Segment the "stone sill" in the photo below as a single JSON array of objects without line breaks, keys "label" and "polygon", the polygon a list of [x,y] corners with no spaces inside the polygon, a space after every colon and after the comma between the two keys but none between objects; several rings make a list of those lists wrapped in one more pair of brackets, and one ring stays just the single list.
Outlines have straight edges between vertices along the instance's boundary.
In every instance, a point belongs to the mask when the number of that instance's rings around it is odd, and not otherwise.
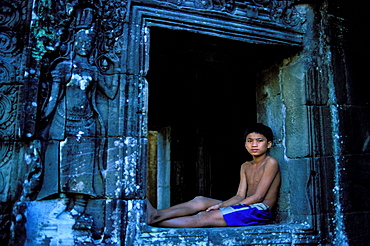
[{"label": "stone sill", "polygon": [[302,224],[276,224],[272,225],[239,227],[203,228],[161,228],[146,226],[142,232],[139,239],[140,243],[137,245],[202,245],[206,246],[215,245],[234,245],[292,245],[305,243],[314,244],[318,242],[318,236],[309,226]]}]

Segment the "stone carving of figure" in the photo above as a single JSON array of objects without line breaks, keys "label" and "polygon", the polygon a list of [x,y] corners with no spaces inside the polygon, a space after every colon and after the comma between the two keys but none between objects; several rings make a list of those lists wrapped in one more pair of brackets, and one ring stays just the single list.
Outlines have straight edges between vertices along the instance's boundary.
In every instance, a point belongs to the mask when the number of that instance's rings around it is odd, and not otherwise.
[{"label": "stone carving of figure", "polygon": [[[43,112],[44,117],[47,121],[44,164],[44,177],[43,184],[38,196],[40,199],[57,194],[61,197],[77,197],[75,204],[79,204],[83,213],[84,201],[88,197],[100,197],[104,195],[104,184],[102,159],[104,147],[105,128],[95,102],[98,92],[109,99],[114,99],[118,88],[118,79],[113,75],[102,75],[98,68],[90,62],[92,47],[94,43],[95,33],[92,28],[79,29],[74,37],[69,58],[59,58],[51,68],[51,89],[50,96],[45,104]],[[106,65],[113,61],[103,60],[102,64]]]}]

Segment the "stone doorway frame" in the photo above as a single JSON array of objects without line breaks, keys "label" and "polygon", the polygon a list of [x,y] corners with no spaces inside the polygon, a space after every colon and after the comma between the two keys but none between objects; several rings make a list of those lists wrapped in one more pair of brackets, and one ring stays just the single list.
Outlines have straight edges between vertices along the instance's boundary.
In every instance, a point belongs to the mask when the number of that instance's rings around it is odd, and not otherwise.
[{"label": "stone doorway frame", "polygon": [[[143,145],[138,147],[140,167],[137,180],[142,180],[141,185],[145,186],[146,172],[146,144],[145,137],[147,133],[148,91],[148,83],[145,78],[149,68],[149,59],[150,27],[157,27],[194,32],[252,43],[276,45],[287,45],[301,48],[304,36],[304,32],[286,29],[260,22],[249,22],[241,23],[232,18],[211,18],[196,14],[132,4],[130,25],[128,35],[128,50],[137,51],[127,55],[127,70],[129,74],[138,74],[132,78],[139,84],[138,134]],[[316,216],[317,212],[315,208],[316,198],[314,194],[315,187],[313,181],[308,181],[303,188],[304,192],[310,193],[306,209],[308,213],[300,214],[295,210],[292,223],[272,225],[262,227],[240,228],[185,229],[175,229],[155,228],[145,225],[145,202],[144,197],[145,191],[138,191],[125,196],[127,219],[125,224],[126,232],[123,236],[127,245],[153,245],[153,242],[160,243],[172,242],[171,244],[196,241],[207,245],[214,240],[228,242],[237,245],[241,243],[247,243],[246,236],[248,236],[248,243],[255,244],[263,239],[265,243],[284,243],[291,244],[305,242],[314,243],[318,241]],[[309,122],[310,114],[308,109],[302,110],[301,101],[306,95],[307,71],[299,71],[300,76],[291,80],[287,76],[288,84],[303,92],[303,97],[291,99],[289,107],[296,104],[299,109],[291,110],[286,110],[286,105],[280,105],[279,112],[284,112],[277,120],[273,119],[277,104],[272,104],[272,101],[258,105],[259,109],[258,121],[274,124],[281,120],[276,128],[279,132],[279,148],[281,159],[287,155],[284,144],[291,145],[295,143],[286,143],[297,137],[306,139],[311,144],[313,140],[312,129]],[[310,179],[310,169],[315,168],[311,157],[297,161],[293,160],[291,166],[303,164],[305,170],[290,173],[290,175],[301,175],[303,179]],[[298,61],[289,66],[286,71],[276,76],[283,76],[295,75],[295,70],[303,68]],[[260,98],[271,84],[266,80],[264,84],[257,88]],[[296,117],[302,122],[285,122],[286,114],[291,114],[290,119]],[[308,143],[303,151],[308,155],[312,147]],[[297,131],[296,125],[308,127]],[[294,128],[290,131],[285,129],[286,124]],[[292,213],[291,208],[287,208],[287,213]],[[286,139],[286,134],[292,134],[290,138]],[[227,235],[229,239],[222,239],[223,235]],[[290,92],[287,90],[277,94]],[[299,198],[307,198],[306,194]],[[300,201],[300,205],[307,201]],[[244,241],[240,242],[241,237]]]}]

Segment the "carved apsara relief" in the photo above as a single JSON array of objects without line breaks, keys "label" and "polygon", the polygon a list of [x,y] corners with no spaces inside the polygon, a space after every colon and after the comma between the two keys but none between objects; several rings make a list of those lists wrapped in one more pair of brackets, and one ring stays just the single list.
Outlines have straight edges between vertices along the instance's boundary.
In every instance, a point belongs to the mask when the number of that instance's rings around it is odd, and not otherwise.
[{"label": "carved apsara relief", "polygon": [[[42,119],[46,122],[43,136],[48,142],[45,152],[45,160],[51,162],[44,165],[55,166],[55,169],[60,169],[59,177],[50,177],[50,182],[45,182],[40,194],[42,199],[56,192],[55,187],[60,187],[57,193],[76,193],[96,197],[104,196],[104,191],[102,173],[103,169],[101,157],[104,146],[105,126],[96,105],[96,93],[101,93],[107,98],[112,100],[116,97],[118,85],[118,77],[114,72],[115,62],[106,56],[100,57],[100,63],[96,65],[96,39],[97,33],[94,21],[94,11],[91,7],[77,10],[76,18],[69,30],[72,34],[70,39],[65,42],[68,53],[55,59],[50,67],[49,86],[50,90],[42,111]],[[53,186],[49,184],[54,182],[60,182]],[[110,71],[112,74],[104,74]],[[53,152],[50,148],[56,148]],[[45,173],[43,177],[49,177]]]},{"label": "carved apsara relief", "polygon": [[[109,119],[107,115],[111,101],[115,101],[119,97],[121,50],[117,46],[122,47],[123,20],[126,14],[126,1],[67,1],[67,5],[61,2],[53,2],[53,8],[47,6],[37,7],[50,13],[56,12],[53,18],[61,18],[52,26],[47,26],[40,20],[37,25],[41,34],[43,30],[49,30],[52,34],[44,37],[48,46],[33,56],[42,64],[42,74],[40,78],[39,118],[37,138],[41,139],[42,183],[37,196],[38,200],[60,201],[58,206],[48,215],[47,222],[50,226],[58,225],[58,220],[69,221],[73,226],[73,230],[91,233],[91,228],[94,218],[86,212],[87,206],[92,200],[106,197],[106,184],[105,180],[107,137],[107,122],[115,119]],[[52,232],[46,228],[39,233]],[[53,34],[59,33],[58,37]],[[51,18],[49,14],[46,18]]]}]

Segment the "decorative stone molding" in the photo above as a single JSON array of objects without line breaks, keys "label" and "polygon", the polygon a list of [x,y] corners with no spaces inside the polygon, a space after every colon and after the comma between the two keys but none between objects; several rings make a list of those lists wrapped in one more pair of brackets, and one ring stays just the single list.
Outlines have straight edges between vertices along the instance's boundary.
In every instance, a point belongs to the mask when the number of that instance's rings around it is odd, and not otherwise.
[{"label": "decorative stone molding", "polygon": [[294,0],[283,1],[277,0],[250,0],[246,1],[228,0],[168,0],[164,1],[151,1],[158,5],[166,5],[173,8],[195,11],[209,15],[223,14],[232,17],[240,19],[245,19],[263,21],[286,26],[290,28],[295,28],[299,29],[305,21],[305,17],[300,14],[295,7]]}]

